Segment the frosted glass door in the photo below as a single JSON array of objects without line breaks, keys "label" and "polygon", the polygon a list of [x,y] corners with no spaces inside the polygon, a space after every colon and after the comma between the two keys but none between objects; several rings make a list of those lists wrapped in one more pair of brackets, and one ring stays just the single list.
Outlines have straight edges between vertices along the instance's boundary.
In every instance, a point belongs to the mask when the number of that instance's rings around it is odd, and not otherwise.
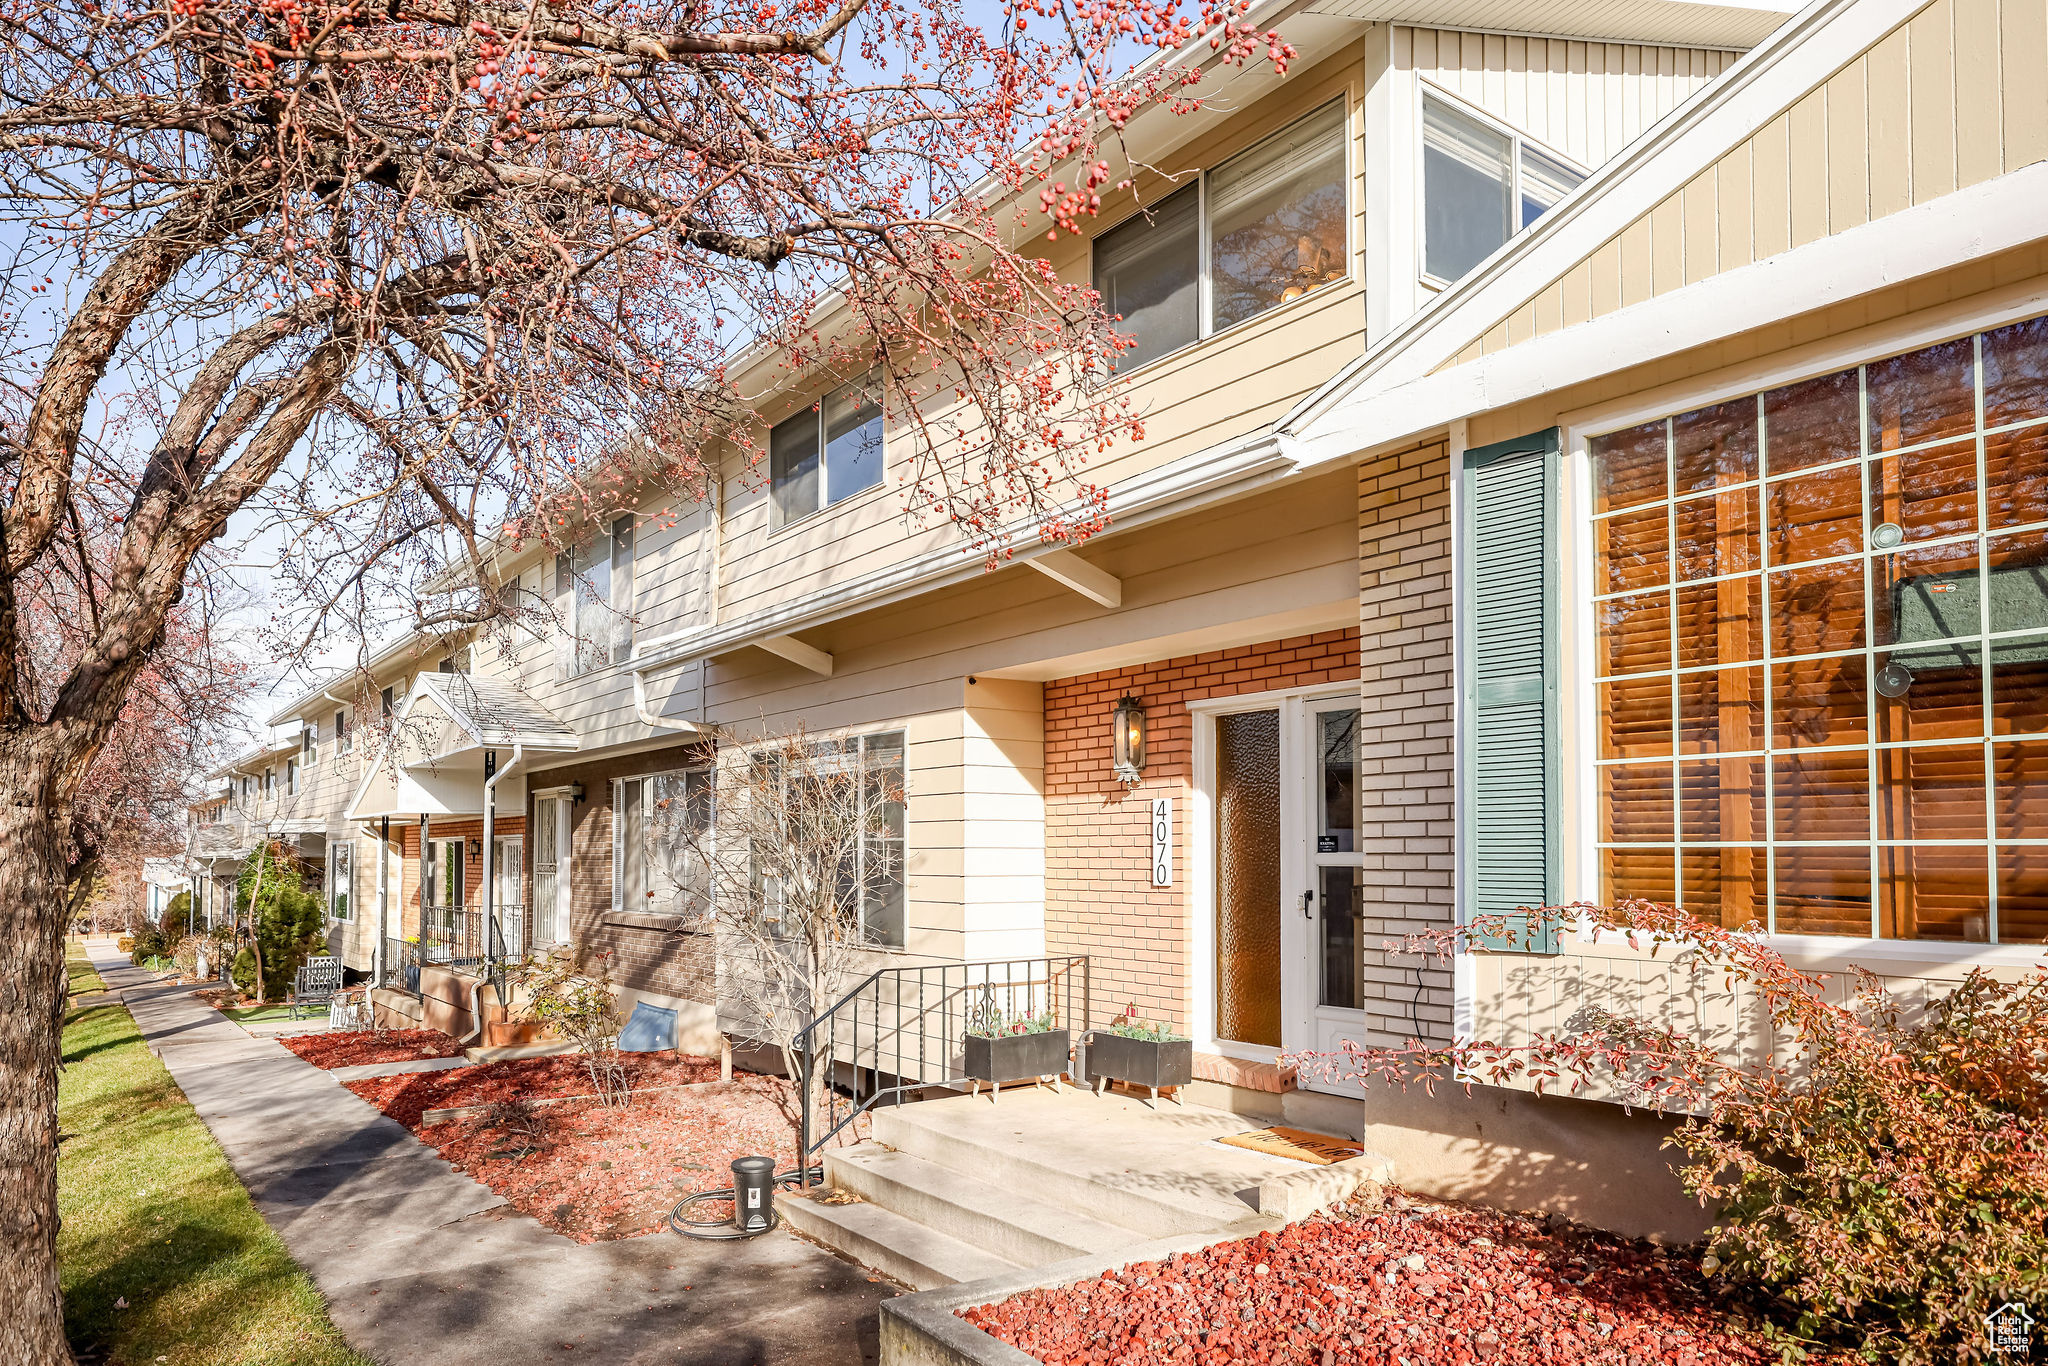
[{"label": "frosted glass door", "polygon": [[1278,709],[1220,715],[1216,722],[1216,1035],[1221,1039],[1278,1048],[1282,1045],[1281,938],[1281,727]]}]

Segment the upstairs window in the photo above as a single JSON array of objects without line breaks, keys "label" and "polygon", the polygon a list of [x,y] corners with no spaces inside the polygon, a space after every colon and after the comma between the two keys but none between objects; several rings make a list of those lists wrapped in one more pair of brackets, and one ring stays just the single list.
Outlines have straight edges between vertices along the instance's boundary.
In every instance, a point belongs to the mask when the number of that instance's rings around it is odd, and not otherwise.
[{"label": "upstairs window", "polygon": [[1427,275],[1446,284],[1458,280],[1505,243],[1517,231],[1532,224],[1585,178],[1585,173],[1507,129],[1475,116],[1432,94],[1424,99],[1423,165],[1424,267]]},{"label": "upstairs window", "polygon": [[395,709],[395,686],[386,686],[381,691],[381,712],[383,717],[388,719],[393,716]]},{"label": "upstairs window", "polygon": [[1346,109],[1338,100],[1257,144],[1094,239],[1093,281],[1117,330],[1136,338],[1116,363],[1126,373],[1196,341],[1349,276]]},{"label": "upstairs window", "polygon": [[308,719],[302,731],[302,743],[301,762],[303,767],[310,768],[318,764],[319,758],[319,729],[317,721]]},{"label": "upstairs window", "polygon": [[265,799],[269,799],[275,795],[276,788],[275,783],[275,772],[273,768],[266,767],[262,779],[262,794]]},{"label": "upstairs window", "polygon": [[300,766],[297,760],[287,760],[285,772],[285,795],[296,795],[298,788],[298,778]]},{"label": "upstairs window", "polygon": [[1117,357],[1118,369],[1128,372],[1195,341],[1200,334],[1200,186],[1191,184],[1095,239],[1093,287],[1102,295],[1104,309],[1116,322],[1115,329],[1137,340]]},{"label": "upstairs window", "polygon": [[1208,230],[1212,331],[1247,320],[1348,275],[1345,128],[1343,103],[1335,102],[1229,160],[1208,175]]},{"label": "upstairs window", "polygon": [[633,520],[630,515],[619,518],[581,549],[557,557],[557,600],[566,633],[562,643],[561,658],[563,676],[572,677],[627,660],[633,649]]},{"label": "upstairs window", "polygon": [[344,710],[337,710],[334,714],[333,721],[336,753],[347,754],[352,751],[352,740],[348,725],[347,715]]},{"label": "upstairs window", "polygon": [[785,525],[881,483],[884,463],[884,419],[878,396],[862,381],[835,390],[814,406],[774,426],[770,436],[770,483],[775,525]]}]

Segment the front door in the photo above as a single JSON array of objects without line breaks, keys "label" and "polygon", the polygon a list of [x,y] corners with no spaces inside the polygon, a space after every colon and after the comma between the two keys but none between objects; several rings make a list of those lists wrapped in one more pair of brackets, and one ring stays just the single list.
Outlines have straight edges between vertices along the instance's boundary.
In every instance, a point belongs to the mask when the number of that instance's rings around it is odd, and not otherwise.
[{"label": "front door", "polygon": [[1214,1033],[1220,1047],[1245,1056],[1334,1047],[1334,1040],[1356,1036],[1363,1021],[1362,864],[1359,818],[1359,710],[1354,692],[1294,698],[1213,716]]},{"label": "front door", "polygon": [[489,897],[501,942],[497,947],[507,954],[518,955],[523,949],[523,838],[519,835],[500,835],[493,838],[494,852],[492,873],[495,886]]}]

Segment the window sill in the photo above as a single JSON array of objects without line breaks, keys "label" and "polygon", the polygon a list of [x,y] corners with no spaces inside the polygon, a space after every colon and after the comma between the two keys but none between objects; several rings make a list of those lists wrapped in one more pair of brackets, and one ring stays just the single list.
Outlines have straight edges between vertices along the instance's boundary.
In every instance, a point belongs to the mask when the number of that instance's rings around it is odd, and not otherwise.
[{"label": "window sill", "polygon": [[706,927],[699,920],[679,914],[611,910],[601,914],[600,923],[606,926],[664,931],[703,932]]},{"label": "window sill", "polygon": [[787,536],[797,534],[822,524],[829,515],[855,508],[875,499],[889,487],[886,459],[883,476],[876,483],[795,518],[769,527],[768,540],[771,544]]}]

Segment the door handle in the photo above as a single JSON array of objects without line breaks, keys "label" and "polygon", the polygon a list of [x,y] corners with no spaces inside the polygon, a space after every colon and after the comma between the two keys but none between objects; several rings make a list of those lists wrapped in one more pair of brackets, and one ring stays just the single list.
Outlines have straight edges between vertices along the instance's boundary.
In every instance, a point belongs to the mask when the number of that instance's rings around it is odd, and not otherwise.
[{"label": "door handle", "polygon": [[1311,889],[1301,892],[1301,906],[1304,917],[1312,921],[1315,917],[1312,908],[1315,892]]}]

